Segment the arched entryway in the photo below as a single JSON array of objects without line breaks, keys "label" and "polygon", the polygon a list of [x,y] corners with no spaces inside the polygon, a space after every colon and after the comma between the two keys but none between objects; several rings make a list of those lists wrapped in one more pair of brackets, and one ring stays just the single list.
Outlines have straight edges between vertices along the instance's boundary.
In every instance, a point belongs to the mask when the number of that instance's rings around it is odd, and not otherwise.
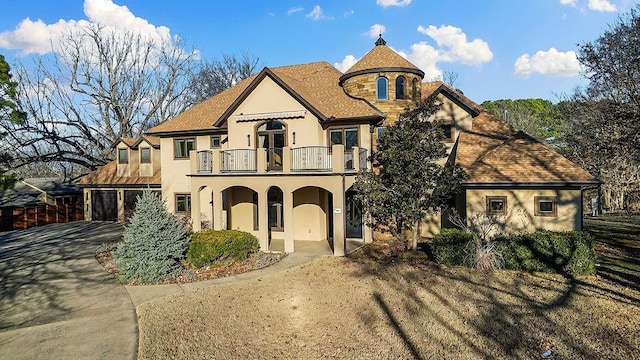
[{"label": "arched entryway", "polygon": [[333,226],[332,197],[330,192],[322,188],[314,186],[307,186],[295,190],[293,194],[293,235],[295,242],[295,251],[299,252],[322,253],[333,254]]},{"label": "arched entryway", "polygon": [[224,190],[222,194],[222,215],[223,223],[221,229],[235,229],[251,233],[257,236],[258,227],[259,222],[258,215],[258,193],[248,187],[238,186],[234,186]]},{"label": "arched entryway", "polygon": [[282,170],[283,164],[283,148],[287,146],[286,133],[286,126],[284,123],[274,120],[270,120],[261,124],[256,127],[256,147],[266,149],[267,163],[267,170]]},{"label": "arched entryway", "polygon": [[204,186],[199,189],[198,193],[200,208],[200,222],[202,230],[214,228],[213,219],[214,219],[213,214],[214,214],[213,191],[209,186]]},{"label": "arched entryway", "polygon": [[285,224],[284,219],[284,195],[283,190],[276,186],[271,186],[267,192],[267,216],[268,218],[269,250],[278,251],[284,251],[284,228]]},{"label": "arched entryway", "polygon": [[345,223],[346,239],[363,239],[364,232],[363,223],[363,211],[362,204],[356,197],[357,193],[351,188],[345,192]]}]

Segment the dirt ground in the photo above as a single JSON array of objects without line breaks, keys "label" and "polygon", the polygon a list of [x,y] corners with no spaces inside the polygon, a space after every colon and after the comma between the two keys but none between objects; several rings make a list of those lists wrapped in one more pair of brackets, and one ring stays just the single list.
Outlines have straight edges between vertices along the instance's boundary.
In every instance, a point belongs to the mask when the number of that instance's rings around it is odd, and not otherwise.
[{"label": "dirt ground", "polygon": [[449,359],[541,358],[543,353],[554,359],[638,358],[640,350],[640,292],[612,284],[596,277],[568,279],[559,275],[522,273],[503,271],[484,273],[468,269],[445,267],[421,260],[374,261],[367,257],[345,258],[326,257],[299,267],[260,278],[177,295],[144,304],[139,307],[139,359],[394,359],[444,358]]}]

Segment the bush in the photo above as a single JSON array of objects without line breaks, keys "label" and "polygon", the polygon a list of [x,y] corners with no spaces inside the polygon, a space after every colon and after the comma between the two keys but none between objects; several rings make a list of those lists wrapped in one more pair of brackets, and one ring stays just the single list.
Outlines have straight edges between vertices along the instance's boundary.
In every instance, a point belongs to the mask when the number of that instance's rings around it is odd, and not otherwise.
[{"label": "bush", "polygon": [[171,275],[177,273],[182,269],[179,262],[184,256],[188,239],[184,229],[173,215],[166,211],[164,201],[157,195],[150,191],[144,191],[142,195],[137,198],[136,208],[134,213],[123,233],[124,242],[120,244],[114,253],[115,260],[118,267],[120,280],[126,282],[137,280],[142,283],[150,283],[166,279]]},{"label": "bush", "polygon": [[257,238],[251,234],[246,232],[235,230],[207,230],[193,234],[188,246],[187,257],[187,262],[197,267],[206,266],[218,261],[230,258],[237,260],[244,260],[248,257],[250,253],[256,252],[259,248],[259,244]]},{"label": "bush", "polygon": [[595,273],[595,264],[596,258],[594,238],[587,233],[575,231],[560,232],[544,231],[535,231],[537,232],[506,236],[501,234],[494,239],[498,244],[498,248],[503,255],[506,269],[529,271],[568,273],[572,275],[583,275]]},{"label": "bush", "polygon": [[476,245],[474,239],[474,233],[465,232],[458,229],[442,229],[434,238],[430,244],[431,250],[437,262],[450,265],[461,265],[469,267],[473,266],[474,260],[474,255],[476,251]]}]

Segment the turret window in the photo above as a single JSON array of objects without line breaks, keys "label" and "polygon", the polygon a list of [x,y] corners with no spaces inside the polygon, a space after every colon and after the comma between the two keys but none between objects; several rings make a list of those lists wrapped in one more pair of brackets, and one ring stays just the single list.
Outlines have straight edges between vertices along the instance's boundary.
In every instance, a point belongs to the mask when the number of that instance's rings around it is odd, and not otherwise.
[{"label": "turret window", "polygon": [[402,76],[400,76],[396,78],[395,85],[396,99],[405,99],[405,78]]},{"label": "turret window", "polygon": [[376,85],[377,100],[387,100],[388,98],[388,80],[384,77],[379,77],[376,82],[377,86]]}]

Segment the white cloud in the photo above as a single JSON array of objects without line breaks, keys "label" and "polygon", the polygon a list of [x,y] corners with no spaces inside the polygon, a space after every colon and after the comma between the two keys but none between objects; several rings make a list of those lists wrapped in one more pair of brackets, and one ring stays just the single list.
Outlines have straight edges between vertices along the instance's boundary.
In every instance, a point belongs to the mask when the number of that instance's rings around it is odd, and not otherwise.
[{"label": "white cloud", "polygon": [[563,5],[577,6],[577,0],[560,0],[560,3]]},{"label": "white cloud", "polygon": [[107,30],[116,32],[121,31],[136,31],[144,38],[159,44],[166,44],[173,41],[168,27],[151,25],[147,20],[136,16],[125,6],[115,5],[112,0],[84,0],[84,12],[88,20],[62,20],[48,25],[41,20],[32,21],[29,17],[22,20],[14,30],[0,33],[0,48],[11,49],[21,49],[21,55],[36,54],[44,54],[52,51],[52,47],[55,48],[62,37],[74,31],[86,28],[93,23],[101,25]]},{"label": "white cloud", "polygon": [[315,21],[320,20],[325,18],[325,17],[321,8],[319,5],[316,5],[311,12],[306,15],[307,18],[310,18]]},{"label": "white cloud", "polygon": [[534,55],[524,54],[517,59],[514,66],[514,74],[516,77],[527,78],[532,74],[537,73],[543,75],[555,77],[572,77],[578,75],[581,70],[581,66],[577,59],[575,51],[560,52],[553,47],[546,51],[539,51]]},{"label": "white cloud", "polygon": [[367,35],[372,38],[378,38],[379,36],[380,35],[385,33],[387,28],[383,25],[379,24],[375,24],[371,26],[369,31],[368,31],[363,34]]},{"label": "white cloud", "polygon": [[406,6],[410,4],[412,0],[376,0],[376,4],[383,7],[395,6],[402,7]]},{"label": "white cloud", "polygon": [[343,15],[344,18],[348,18],[356,12],[353,10],[347,10],[349,11],[345,11]]},{"label": "white cloud", "polygon": [[343,73],[354,65],[359,59],[356,58],[352,55],[347,55],[342,61],[338,63],[334,63],[334,67],[335,67]]},{"label": "white cloud", "polygon": [[613,12],[617,11],[617,7],[608,0],[589,0],[588,4],[588,8],[595,11],[606,12]]},{"label": "white cloud", "polygon": [[291,15],[301,11],[305,9],[302,7],[296,7],[294,8],[290,8],[287,12],[288,15]]},{"label": "white cloud", "polygon": [[443,62],[459,62],[468,65],[475,65],[487,62],[493,60],[493,54],[490,49],[488,43],[480,39],[475,39],[469,42],[465,33],[459,28],[452,26],[447,26],[443,25],[438,28],[432,25],[426,28],[420,25],[417,30],[419,32],[429,36],[436,41],[439,48],[437,49],[438,61]]}]

